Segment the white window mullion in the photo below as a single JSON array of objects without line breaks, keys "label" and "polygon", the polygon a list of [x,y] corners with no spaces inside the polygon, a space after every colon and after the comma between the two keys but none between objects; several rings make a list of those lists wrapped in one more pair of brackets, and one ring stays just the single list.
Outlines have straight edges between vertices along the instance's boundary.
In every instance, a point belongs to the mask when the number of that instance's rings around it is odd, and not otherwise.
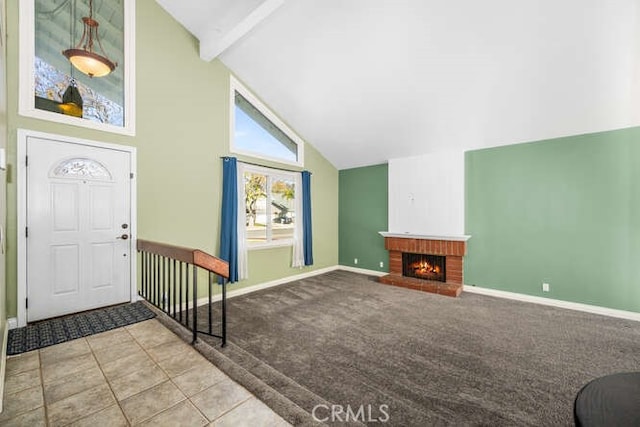
[{"label": "white window mullion", "polygon": [[271,243],[272,239],[272,211],[271,213],[272,205],[271,206],[272,198],[271,192],[272,184],[272,176],[267,174],[266,178],[266,186],[265,191],[267,195],[266,200],[266,241]]}]

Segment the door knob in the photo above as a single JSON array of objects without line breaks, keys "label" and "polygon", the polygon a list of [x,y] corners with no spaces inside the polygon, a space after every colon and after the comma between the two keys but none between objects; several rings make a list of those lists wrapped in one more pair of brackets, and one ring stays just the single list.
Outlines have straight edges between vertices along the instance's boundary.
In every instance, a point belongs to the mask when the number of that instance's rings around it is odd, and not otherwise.
[{"label": "door knob", "polygon": [[122,235],[117,237],[117,239],[127,240],[129,237],[129,235],[127,234],[122,234]]}]

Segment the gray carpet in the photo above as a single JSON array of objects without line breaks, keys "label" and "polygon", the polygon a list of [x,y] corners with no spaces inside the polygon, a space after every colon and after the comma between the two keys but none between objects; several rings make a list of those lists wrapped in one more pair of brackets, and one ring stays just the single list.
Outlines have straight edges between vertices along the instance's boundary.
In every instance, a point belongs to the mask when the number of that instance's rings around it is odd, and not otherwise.
[{"label": "gray carpet", "polygon": [[[572,401],[579,388],[593,378],[611,373],[640,370],[640,323],[467,293],[456,299],[379,284],[369,277],[347,272],[337,271],[228,300],[228,333],[230,344],[221,352],[309,413],[318,403],[371,408],[371,419],[385,416],[379,410],[380,405],[388,405],[389,421],[386,425],[409,426],[444,425],[572,425]],[[326,416],[329,412],[319,410],[318,415]],[[203,320],[206,308],[199,315]]]}]

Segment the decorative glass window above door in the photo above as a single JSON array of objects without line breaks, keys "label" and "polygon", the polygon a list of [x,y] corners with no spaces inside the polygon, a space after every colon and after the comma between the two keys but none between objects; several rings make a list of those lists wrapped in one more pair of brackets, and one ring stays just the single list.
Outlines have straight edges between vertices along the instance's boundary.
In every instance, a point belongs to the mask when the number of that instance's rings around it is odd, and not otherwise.
[{"label": "decorative glass window above door", "polygon": [[[102,130],[134,135],[133,66],[133,45],[135,0],[27,0],[20,2],[20,55],[21,59],[20,84],[20,114],[38,118]],[[80,62],[97,58],[103,65],[102,72],[82,71],[77,57],[72,56],[79,52],[82,56]]]}]

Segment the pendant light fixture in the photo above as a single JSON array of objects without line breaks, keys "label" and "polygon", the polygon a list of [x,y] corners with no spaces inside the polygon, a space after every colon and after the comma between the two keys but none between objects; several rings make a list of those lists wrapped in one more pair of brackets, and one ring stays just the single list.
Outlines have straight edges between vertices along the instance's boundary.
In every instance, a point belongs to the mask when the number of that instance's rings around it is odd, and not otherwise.
[{"label": "pendant light fixture", "polygon": [[75,79],[72,78],[68,86],[63,95],[62,102],[58,107],[64,114],[82,118],[83,114],[83,100],[77,86]]},{"label": "pendant light fixture", "polygon": [[[112,62],[106,55],[100,41],[98,33],[99,23],[93,19],[93,0],[89,0],[89,16],[82,18],[84,27],[82,36],[77,46],[63,51],[63,55],[68,58],[75,68],[91,77],[100,77],[108,75],[117,67],[117,63]],[[95,49],[96,45],[99,49],[98,53]]]},{"label": "pendant light fixture", "polygon": [[[62,102],[58,106],[59,110],[64,114],[82,118],[83,116],[83,100],[77,86],[77,83],[74,77],[74,68],[71,64],[69,65],[70,71],[70,79],[69,84],[62,97]],[[70,5],[69,10],[70,32],[69,44],[73,44],[73,42],[76,26],[75,8]]]}]

